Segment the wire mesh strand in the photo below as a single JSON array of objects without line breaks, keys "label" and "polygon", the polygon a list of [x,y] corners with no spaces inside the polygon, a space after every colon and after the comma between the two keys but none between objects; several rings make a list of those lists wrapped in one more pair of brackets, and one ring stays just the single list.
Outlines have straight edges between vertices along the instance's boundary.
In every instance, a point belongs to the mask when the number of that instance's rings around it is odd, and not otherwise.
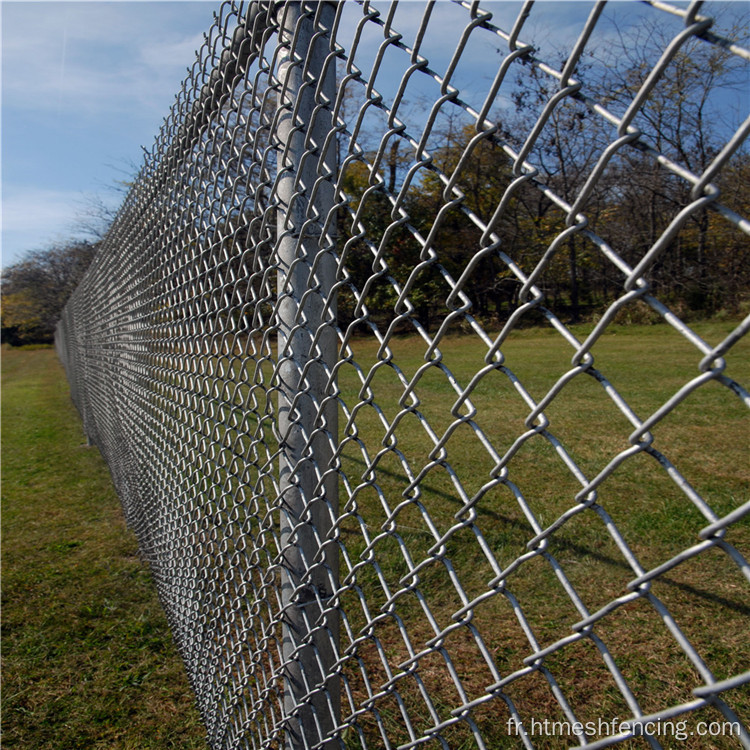
[{"label": "wire mesh strand", "polygon": [[[746,631],[748,504],[725,487],[719,459],[728,446],[715,438],[709,455],[689,452],[693,400],[699,392],[720,423],[739,425],[750,395],[733,374],[750,317],[709,344],[661,292],[657,274],[695,224],[710,221],[709,233],[745,245],[750,223],[716,186],[745,152],[748,118],[700,165],[648,132],[650,107],[691,45],[706,45],[747,73],[748,50],[713,31],[698,2],[685,9],[654,1],[639,14],[673,21],[651,68],[628,88],[606,95],[586,82],[587,56],[603,23],[605,3],[593,4],[558,66],[521,38],[546,15],[530,1],[505,25],[493,3],[417,4],[223,3],[158,138],[84,280],[63,313],[55,339],[87,434],[104,455],[170,622],[213,748],[578,746],[600,748],[638,737],[645,747],[668,746],[679,722],[726,721],[725,746],[748,746],[747,641],[727,644]],[[605,346],[617,322],[635,309],[648,311],[691,367],[646,395],[632,390],[625,366]],[[621,210],[627,161],[687,195],[639,253],[606,224]],[[586,330],[565,321],[572,308],[552,279],[566,254],[598,268],[609,295]],[[560,140],[580,126],[596,144],[585,159],[561,158]],[[658,376],[671,354],[644,340],[640,365]],[[529,321],[546,329],[551,354],[540,377],[539,341],[525,347]],[[466,87],[466,73],[492,47],[493,74]],[[486,315],[482,276],[494,279],[497,327]],[[710,599],[724,635],[707,633],[700,607]],[[519,207],[534,201],[545,207],[536,224],[521,226]],[[455,27],[455,47],[440,52],[443,12]],[[692,481],[696,462],[717,465],[715,482]],[[514,95],[525,120],[509,118],[506,104]],[[541,722],[557,722],[557,739],[540,735]],[[495,166],[472,181],[483,159]],[[533,253],[518,240],[534,234]]]}]

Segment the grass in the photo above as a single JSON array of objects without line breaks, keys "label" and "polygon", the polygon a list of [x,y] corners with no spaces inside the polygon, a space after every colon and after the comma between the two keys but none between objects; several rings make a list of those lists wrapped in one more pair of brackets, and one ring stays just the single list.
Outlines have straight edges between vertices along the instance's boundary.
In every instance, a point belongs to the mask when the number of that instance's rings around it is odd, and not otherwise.
[{"label": "grass", "polygon": [[[439,723],[459,719],[439,733],[453,750],[476,746],[474,725],[489,749],[516,748],[522,743],[507,730],[511,704],[526,722],[565,719],[554,691],[564,696],[581,722],[632,715],[606,663],[615,663],[646,714],[689,700],[702,679],[658,609],[662,602],[718,680],[743,672],[749,665],[747,583],[733,561],[717,546],[679,564],[652,582],[651,596],[627,603],[597,622],[591,635],[563,646],[530,670],[524,660],[533,650],[524,627],[543,648],[569,635],[583,616],[561,584],[560,570],[590,613],[626,592],[635,575],[602,517],[590,509],[570,519],[550,538],[545,554],[520,559],[534,533],[527,512],[547,526],[573,505],[580,486],[548,435],[530,436],[508,462],[508,483],[495,478],[495,461],[470,425],[462,424],[445,440],[442,460],[431,460],[433,445],[425,424],[440,438],[451,426],[456,392],[438,366],[425,369],[416,382],[417,407],[404,413],[403,385],[394,367],[380,362],[374,341],[355,338],[352,354],[366,375],[377,364],[370,384],[382,414],[369,404],[360,407],[342,455],[341,539],[348,555],[341,563],[342,578],[351,585],[340,597],[347,619],[341,646],[357,652],[344,666],[344,677],[357,705],[375,693],[371,713],[363,714],[346,734],[347,744],[356,749],[360,730],[371,748],[410,741],[407,719],[418,737]],[[14,574],[20,582],[30,576],[40,549],[52,556],[35,596],[20,595],[19,608],[36,603],[46,617],[71,597],[73,609],[52,619],[99,633],[122,631],[131,653],[139,608],[127,597],[147,597],[150,584],[128,535],[95,543],[87,536],[89,524],[123,533],[119,511],[97,453],[85,448],[51,352],[9,352],[4,360],[20,431],[6,449],[6,494],[10,459],[26,504],[16,501],[18,543],[5,530],[5,588],[12,559],[20,559]],[[652,430],[654,443],[720,517],[742,504],[750,496],[749,425],[747,410],[729,390],[712,381],[694,392]],[[651,569],[696,543],[706,520],[653,456],[641,453],[626,460],[598,489],[598,499],[645,570]],[[537,402],[569,368],[573,350],[552,330],[528,329],[513,332],[502,347],[506,369],[487,372],[471,393],[475,423],[498,456],[503,456],[522,432],[530,409],[513,380],[514,375]],[[641,418],[648,415],[699,372],[697,351],[666,325],[613,328],[594,346],[595,363]],[[545,411],[550,428],[586,477],[592,478],[626,447],[633,428],[596,379],[582,374],[567,384]],[[193,493],[214,497],[213,513],[251,514],[252,500],[237,488],[241,477],[255,477],[243,458],[256,423],[245,402],[246,424],[216,429],[205,455],[196,456]],[[225,353],[197,384],[174,374],[173,387],[191,387],[207,417],[213,414],[204,394],[222,392],[246,402],[248,362]],[[143,691],[154,688],[163,699],[190,701],[179,670],[169,675],[128,664],[104,670],[141,683],[121,690],[134,707],[160,705]],[[65,568],[88,580],[96,569],[118,570],[121,563],[138,585],[126,587],[120,600],[104,586],[80,602],[78,589],[60,598],[51,571]],[[448,336],[440,345],[443,362],[463,388],[483,365],[486,348],[473,335]],[[6,635],[5,716],[14,728],[41,726],[47,699],[27,707],[8,683],[12,637],[23,638],[21,610]],[[424,342],[414,337],[395,337],[389,342],[394,360],[408,381],[424,366]],[[71,683],[62,697],[94,698],[90,707],[69,705],[66,724],[86,710],[107,718],[99,732],[118,722],[103,708],[113,687],[84,691]],[[750,340],[745,339],[728,353],[726,374],[746,385],[750,382]],[[88,522],[55,520],[39,541],[28,531],[61,511],[59,497],[74,506],[80,493]],[[53,429],[51,400],[30,410],[27,391],[46,378],[58,392],[60,423]],[[351,365],[340,370],[341,395],[351,410],[360,398],[361,380]],[[747,558],[750,554],[750,526],[747,519],[728,528],[725,538]],[[716,345],[733,327],[731,322],[714,321],[693,326],[706,341]],[[736,688],[722,696],[747,724],[750,719],[749,691]],[[515,677],[488,701],[461,715],[459,706],[487,695],[495,672],[500,678]],[[724,719],[715,707],[684,716],[688,734],[699,722]],[[537,748],[568,747],[569,738],[533,736]],[[384,420],[400,419],[395,444],[387,442]],[[711,737],[710,748],[737,748],[736,738]],[[707,747],[705,738],[692,735],[678,745],[687,749]],[[192,747],[166,734],[153,747]],[[231,471],[214,467],[208,448],[215,448]],[[29,648],[45,641],[36,629],[28,631]],[[500,586],[488,583],[509,566],[515,566]],[[193,718],[174,724],[199,735]],[[146,606],[149,620],[162,617],[154,604]],[[377,471],[371,476],[364,469],[378,454]],[[44,464],[61,451],[63,467]],[[166,722],[154,720],[154,732],[169,732]],[[470,617],[453,616],[471,600]],[[378,692],[393,679],[399,692]],[[166,626],[158,619],[161,642],[167,644]],[[78,747],[34,742],[29,747]],[[422,471],[416,494],[410,480]],[[236,601],[249,612],[257,603]],[[340,414],[340,435],[349,432]],[[636,739],[625,747],[648,747]],[[32,411],[45,416],[32,425]],[[150,747],[144,741],[120,747]],[[240,571],[242,581],[258,573]]]},{"label": "grass", "polygon": [[96,448],[86,447],[78,416],[70,400],[63,371],[52,349],[14,350],[2,348],[3,481],[2,490],[2,747],[33,750],[205,748],[205,732],[146,567],[138,557],[136,540],[126,528],[108,472]]},{"label": "grass", "polygon": [[[538,555],[520,564],[505,580],[505,588],[480,601],[494,575],[488,554],[503,568],[523,555],[534,532],[515,494],[504,483],[490,481],[494,462],[469,425],[461,425],[445,444],[444,461],[430,462],[433,445],[416,413],[402,414],[393,449],[384,451],[385,428],[372,406],[357,413],[358,441],[349,442],[343,462],[354,493],[341,496],[347,518],[344,541],[356,568],[350,575],[380,622],[368,628],[365,616],[351,617],[353,632],[369,636],[359,653],[374,684],[387,681],[380,653],[386,654],[406,704],[402,710],[388,694],[377,701],[394,743],[409,741],[401,711],[407,714],[417,734],[427,733],[436,720],[449,721],[461,704],[484,696],[491,682],[487,653],[501,676],[518,675],[495,700],[471,711],[489,748],[518,747],[521,741],[506,734],[511,701],[526,722],[565,719],[543,670],[521,674],[532,648],[519,621],[520,613],[542,649],[566,636],[582,617],[564,589],[550,557]],[[749,667],[747,582],[722,550],[715,547],[661,575],[652,585],[653,604],[643,598],[625,605],[598,622],[592,633],[603,641],[646,714],[692,699],[691,689],[702,682],[695,666],[679,647],[658,607],[661,601],[718,679],[741,673]],[[745,502],[750,494],[750,421],[745,406],[724,387],[712,382],[697,390],[652,430],[655,449],[665,454],[720,517]],[[642,453],[625,461],[599,488],[598,500],[646,571],[695,544],[706,520],[653,456]],[[698,352],[670,328],[664,326],[613,328],[594,348],[595,363],[643,419],[698,373]],[[588,479],[596,476],[628,443],[633,428],[595,379],[584,375],[572,380],[545,411],[552,432]],[[624,594],[635,575],[601,517],[588,510],[571,519],[551,537],[546,553],[560,566],[589,613]],[[544,664],[581,722],[632,714],[615,683],[595,639],[583,638],[546,657]],[[527,440],[508,463],[509,477],[543,528],[576,504],[573,498],[581,487],[549,440],[539,434]],[[518,330],[502,345],[506,364],[537,402],[569,368],[573,350],[550,330]],[[476,423],[501,457],[524,431],[524,420],[530,410],[507,374],[497,370],[488,373],[472,392]],[[458,398],[444,374],[436,366],[424,372],[415,389],[419,411],[440,438],[453,420],[448,406]],[[480,370],[485,349],[471,336],[447,338],[441,345],[442,359],[462,387]],[[395,420],[406,402],[397,403],[403,388],[391,366],[380,366],[370,385],[388,422]],[[393,359],[409,381],[423,364],[424,345],[411,337],[391,341]],[[745,385],[750,379],[750,348],[745,340],[730,352],[726,373]],[[366,374],[378,361],[377,346],[364,340],[354,343],[355,358]],[[474,746],[469,723],[459,722],[442,733],[452,747]],[[750,547],[748,520],[729,528],[726,539],[747,557]],[[694,326],[707,341],[717,345],[734,326],[714,321]],[[726,701],[747,723],[750,713],[747,690],[726,692]],[[355,403],[360,385],[352,369],[342,373],[340,384],[346,403]],[[686,716],[688,733],[701,721],[722,720],[720,712],[710,707]],[[364,477],[364,449],[371,459],[380,453],[376,481]],[[358,667],[351,668],[350,686],[363,697],[367,691]],[[462,510],[461,489],[466,500],[480,493],[473,522]],[[459,626],[451,615],[473,600],[470,623]],[[418,497],[408,488],[407,465],[414,476],[424,469]],[[536,738],[539,747],[567,747],[570,739]],[[418,674],[397,666],[421,651]],[[738,747],[736,739],[715,737],[711,747]],[[705,748],[705,738],[691,737],[679,746]],[[366,555],[360,527],[368,529],[372,553]],[[421,696],[422,681],[433,701],[430,708]],[[440,650],[425,651],[438,635]],[[357,596],[346,603],[356,614]],[[455,678],[448,677],[447,662],[455,669]],[[441,550],[435,539],[446,534]]]}]

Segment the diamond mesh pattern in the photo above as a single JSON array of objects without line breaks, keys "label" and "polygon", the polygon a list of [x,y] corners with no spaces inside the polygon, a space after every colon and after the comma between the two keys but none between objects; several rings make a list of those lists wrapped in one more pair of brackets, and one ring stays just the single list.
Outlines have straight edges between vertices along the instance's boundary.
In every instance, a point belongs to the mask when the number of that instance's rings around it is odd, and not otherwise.
[{"label": "diamond mesh pattern", "polygon": [[[746,319],[711,343],[660,292],[655,271],[669,262],[692,225],[710,216],[712,235],[746,245],[750,222],[718,188],[750,130],[749,118],[704,165],[679,160],[647,134],[643,118],[690,44],[709,45],[745,71],[749,51],[715,34],[696,3],[685,9],[654,2],[643,10],[643,25],[667,17],[673,30],[640,83],[606,98],[576,77],[603,22],[604,3],[593,6],[558,67],[521,38],[547,17],[544,4],[525,3],[506,29],[493,5],[223,3],[169,116],[87,275],[64,311],[55,340],[88,436],[104,456],[167,613],[213,748],[300,747],[602,747],[640,736],[631,746],[670,747],[663,722],[729,721],[732,734],[711,741],[750,748],[747,656],[748,502],[733,492],[732,475],[746,473],[747,382]],[[689,194],[639,257],[628,255],[626,237],[599,231],[618,210],[618,177],[627,157]],[[565,258],[587,258],[609,284],[610,300],[587,329],[569,324],[570,304],[550,281]],[[549,134],[578,121],[600,142],[569,185],[545,167],[551,157]],[[662,320],[660,339],[636,341],[626,362],[608,344],[618,322],[638,309]],[[500,328],[488,321],[477,278],[495,278]],[[495,47],[494,75],[465,86],[484,44]],[[522,122],[503,122],[495,113],[520,80]],[[543,200],[546,212],[535,227],[518,225],[518,204]],[[471,174],[481,158],[499,166],[480,185]],[[633,390],[633,370],[650,372],[653,390]],[[693,448],[697,434],[709,432],[712,453]],[[542,721],[558,722],[557,739],[539,734]],[[456,41],[446,58],[440,42],[450,26]],[[535,255],[515,240],[536,231]]]}]

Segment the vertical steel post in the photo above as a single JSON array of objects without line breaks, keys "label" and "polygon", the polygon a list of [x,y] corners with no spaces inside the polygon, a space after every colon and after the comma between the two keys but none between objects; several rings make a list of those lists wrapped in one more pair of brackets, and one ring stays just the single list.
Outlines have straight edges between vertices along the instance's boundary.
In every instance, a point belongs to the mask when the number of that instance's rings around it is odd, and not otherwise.
[{"label": "vertical steel post", "polygon": [[[280,468],[282,571],[284,712],[287,749],[340,746],[337,739],[326,740],[340,721],[339,677],[332,670],[338,658],[339,613],[326,610],[338,582],[338,545],[326,539],[338,510],[338,475],[329,469],[337,436],[337,402],[332,398],[327,400],[329,379],[338,354],[333,293],[337,266],[330,247],[334,228],[324,226],[334,201],[333,183],[324,176],[334,174],[336,160],[333,140],[324,154],[324,145],[332,127],[331,109],[336,95],[335,64],[328,60],[330,36],[319,32],[333,27],[335,4],[288,2],[278,8],[280,43],[283,50],[279,72],[282,89],[279,102],[278,201],[278,340]],[[317,106],[327,100],[329,107]]]}]

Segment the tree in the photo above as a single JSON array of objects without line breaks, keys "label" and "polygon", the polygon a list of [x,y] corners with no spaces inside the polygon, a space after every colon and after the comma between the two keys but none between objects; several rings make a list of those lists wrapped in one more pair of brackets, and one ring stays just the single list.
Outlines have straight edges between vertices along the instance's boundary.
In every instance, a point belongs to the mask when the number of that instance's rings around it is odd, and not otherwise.
[{"label": "tree", "polygon": [[[703,174],[746,114],[733,111],[732,102],[747,86],[746,65],[727,48],[692,38],[679,48],[632,123],[642,131],[641,141],[695,175]],[[725,306],[735,307],[740,301],[735,284],[721,269],[727,266],[724,249],[732,247],[732,258],[748,255],[748,237],[722,226],[724,221],[708,208],[692,212],[683,227],[648,273],[653,289],[668,301],[709,314]],[[628,263],[635,266],[679,213],[693,202],[690,183],[658,164],[652,156],[632,147],[621,150],[610,167],[611,202],[618,210],[608,212],[598,231],[612,242]],[[616,39],[600,57],[599,78],[593,81],[607,107],[621,117],[645,81],[672,37],[661,27],[623,31],[615,23]],[[714,180],[725,194],[725,188],[742,213],[748,209],[748,181],[729,178],[746,172],[747,154],[746,145]],[[743,35],[742,24],[737,22],[728,35],[738,40]],[[749,277],[729,261],[746,284]]]},{"label": "tree", "polygon": [[0,290],[2,297],[2,341],[15,345],[52,342],[55,328],[63,308],[94,257],[97,245],[86,242],[73,242],[69,244],[29,253],[23,260],[5,269]]},{"label": "tree", "polygon": [[[726,47],[691,38],[676,51],[667,68],[642,103],[632,122],[641,132],[637,143],[619,147],[577,211],[585,215],[589,228],[606,240],[631,267],[636,266],[680,213],[694,202],[692,183],[655,159],[654,152],[698,176],[704,173],[746,114],[732,111],[733,93],[747,89],[746,65]],[[740,305],[750,274],[731,260],[749,255],[748,239],[709,208],[693,211],[646,274],[653,291],[665,302],[703,314]],[[553,108],[525,160],[539,171],[536,179],[572,207],[600,158],[618,136],[616,130],[572,92]],[[625,28],[616,26],[606,48],[586,53],[573,75],[588,98],[601,103],[618,117],[624,116],[674,36],[663,26]],[[572,321],[609,303],[621,292],[622,276],[604,255],[573,230],[550,257],[536,283],[556,310],[567,309]],[[566,228],[564,211],[530,183],[517,188],[515,209],[506,211],[506,222],[498,227],[510,255],[530,274],[551,244]],[[513,111],[502,113],[504,137],[518,152],[559,87],[556,79],[527,62],[517,78]],[[747,149],[745,145],[713,180],[721,191],[720,201],[746,217],[749,183],[737,176],[746,173]],[[736,23],[729,36],[741,40],[743,30]],[[560,70],[566,65],[565,55],[560,54]]]},{"label": "tree", "polygon": [[[448,118],[445,127],[439,136],[443,144],[432,150],[433,163],[439,171],[426,171],[410,207],[415,222],[425,236],[429,235],[440,215],[441,224],[434,236],[435,249],[441,263],[454,279],[459,279],[481,245],[482,232],[467,217],[460,207],[468,209],[488,224],[512,179],[510,159],[491,136],[479,135],[473,124],[459,126]],[[510,304],[518,290],[513,275],[494,253],[484,256],[463,288],[475,307],[474,312],[483,316],[496,314],[506,303]],[[514,197],[501,218],[498,230],[512,243],[518,200]],[[441,213],[447,197],[456,198],[457,194],[446,196],[444,178],[453,179],[462,196],[461,204]]]}]

